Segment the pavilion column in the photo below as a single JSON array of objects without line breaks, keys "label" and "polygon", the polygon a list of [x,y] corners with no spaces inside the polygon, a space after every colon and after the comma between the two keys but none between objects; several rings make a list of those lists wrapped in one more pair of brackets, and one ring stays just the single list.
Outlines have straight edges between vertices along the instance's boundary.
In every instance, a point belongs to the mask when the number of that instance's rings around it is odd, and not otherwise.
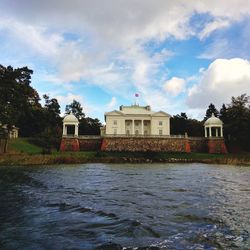
[{"label": "pavilion column", "polygon": [[144,120],[141,120],[141,133],[143,136],[144,132]]},{"label": "pavilion column", "polygon": [[63,124],[63,136],[66,136],[67,134],[66,126],[67,125]]},{"label": "pavilion column", "polygon": [[134,120],[132,120],[132,135],[134,135]]},{"label": "pavilion column", "polygon": [[220,129],[221,133],[221,137],[223,137],[223,129],[221,125]]},{"label": "pavilion column", "polygon": [[216,126],[216,137],[218,137],[218,128]]},{"label": "pavilion column", "polygon": [[205,127],[205,137],[207,137],[207,127]]},{"label": "pavilion column", "polygon": [[74,136],[78,136],[78,125],[75,125],[75,131]]},{"label": "pavilion column", "polygon": [[210,126],[209,129],[209,137],[212,137],[212,130]]}]

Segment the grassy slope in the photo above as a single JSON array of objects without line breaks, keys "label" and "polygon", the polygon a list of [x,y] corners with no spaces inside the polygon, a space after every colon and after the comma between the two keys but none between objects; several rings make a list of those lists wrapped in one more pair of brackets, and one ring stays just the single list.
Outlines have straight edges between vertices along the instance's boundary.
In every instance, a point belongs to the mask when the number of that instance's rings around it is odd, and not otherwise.
[{"label": "grassy slope", "polygon": [[42,153],[42,148],[33,144],[31,144],[28,140],[28,138],[15,138],[17,139],[12,139],[9,141],[8,150],[8,151],[18,153],[36,154],[38,154]]}]

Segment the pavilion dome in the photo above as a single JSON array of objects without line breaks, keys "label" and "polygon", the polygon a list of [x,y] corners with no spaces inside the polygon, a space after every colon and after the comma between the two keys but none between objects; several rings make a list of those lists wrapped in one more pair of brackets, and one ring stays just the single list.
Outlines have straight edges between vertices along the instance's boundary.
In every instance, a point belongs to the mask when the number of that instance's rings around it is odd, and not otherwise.
[{"label": "pavilion dome", "polygon": [[220,119],[214,116],[214,113],[212,113],[212,116],[208,119],[205,121],[204,125],[207,125],[205,126],[210,125],[216,125],[214,126],[218,125],[222,125],[223,123]]},{"label": "pavilion dome", "polygon": [[76,116],[74,115],[73,115],[72,111],[71,113],[65,116],[63,120],[63,122],[72,123],[76,123],[77,122],[78,123],[79,122]]}]

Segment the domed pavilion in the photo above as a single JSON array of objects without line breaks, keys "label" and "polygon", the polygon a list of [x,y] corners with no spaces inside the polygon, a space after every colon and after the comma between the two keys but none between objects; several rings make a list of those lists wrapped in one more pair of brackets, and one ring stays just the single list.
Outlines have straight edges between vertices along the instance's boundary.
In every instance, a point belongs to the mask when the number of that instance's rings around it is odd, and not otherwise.
[{"label": "domed pavilion", "polygon": [[205,133],[205,137],[223,137],[223,123],[219,118],[215,117],[214,113],[212,113],[212,116],[208,119],[205,121],[204,125]]},{"label": "domed pavilion", "polygon": [[71,112],[71,113],[65,116],[63,120],[63,136],[72,136],[76,137],[78,136],[78,132],[79,122],[76,116]]}]

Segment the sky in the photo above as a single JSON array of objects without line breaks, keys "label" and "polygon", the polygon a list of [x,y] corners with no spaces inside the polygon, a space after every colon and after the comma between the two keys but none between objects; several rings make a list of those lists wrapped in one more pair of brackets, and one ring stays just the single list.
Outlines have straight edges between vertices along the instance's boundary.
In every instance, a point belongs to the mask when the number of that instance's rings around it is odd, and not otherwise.
[{"label": "sky", "polygon": [[[38,92],[40,96],[47,94],[52,98],[57,98],[61,107],[61,113],[64,114],[66,104],[70,104],[74,99],[80,102],[86,115],[94,118],[98,118],[103,122],[105,112],[118,109],[120,105],[130,105],[136,102],[142,105],[150,105],[154,111],[162,110],[173,116],[185,111],[190,118],[202,119],[209,104],[213,103],[219,110],[223,103],[229,104],[232,96],[238,96],[244,93],[250,94],[250,0],[104,0],[42,0],[0,0],[0,64],[6,66],[10,65],[15,68],[27,66],[33,70],[32,85]],[[135,94],[139,94],[135,101]]]}]

